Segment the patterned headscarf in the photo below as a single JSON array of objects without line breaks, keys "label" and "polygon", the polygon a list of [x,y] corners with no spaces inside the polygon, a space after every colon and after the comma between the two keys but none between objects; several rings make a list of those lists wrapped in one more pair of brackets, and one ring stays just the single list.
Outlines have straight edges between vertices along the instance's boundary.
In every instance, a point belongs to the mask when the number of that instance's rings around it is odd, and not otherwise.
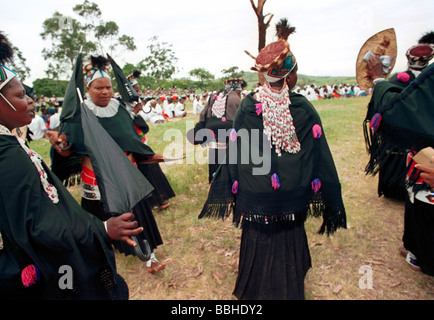
[{"label": "patterned headscarf", "polygon": [[0,90],[11,80],[15,77],[18,75],[13,71],[3,65],[0,65]]},{"label": "patterned headscarf", "polygon": [[97,68],[94,68],[87,70],[84,76],[84,78],[86,86],[89,86],[90,84],[90,83],[99,78],[106,78],[111,79],[110,76],[107,71]]},{"label": "patterned headscarf", "polygon": [[276,82],[287,76],[295,67],[297,63],[294,55],[289,51],[288,55],[285,59],[282,65],[283,66],[272,68],[265,72],[263,72],[263,74],[267,82],[271,83]]}]

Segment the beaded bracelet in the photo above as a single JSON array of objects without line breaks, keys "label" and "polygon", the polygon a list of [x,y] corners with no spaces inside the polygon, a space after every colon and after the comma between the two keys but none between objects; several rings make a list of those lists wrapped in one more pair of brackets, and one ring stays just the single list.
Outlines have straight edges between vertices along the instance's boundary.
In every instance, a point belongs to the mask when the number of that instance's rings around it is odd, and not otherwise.
[{"label": "beaded bracelet", "polygon": [[385,79],[383,78],[376,78],[378,79],[374,79],[373,82],[374,86],[380,82],[385,81]]}]

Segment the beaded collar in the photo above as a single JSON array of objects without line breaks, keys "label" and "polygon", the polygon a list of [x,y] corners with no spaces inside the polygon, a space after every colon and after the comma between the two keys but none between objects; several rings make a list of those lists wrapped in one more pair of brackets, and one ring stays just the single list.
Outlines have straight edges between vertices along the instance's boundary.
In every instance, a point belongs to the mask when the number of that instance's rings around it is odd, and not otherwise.
[{"label": "beaded collar", "polygon": [[[52,184],[48,182],[47,174],[45,170],[42,165],[42,157],[37,153],[32,150],[26,146],[25,141],[19,137],[15,136],[21,146],[27,154],[37,170],[40,178],[41,184],[44,190],[52,202],[56,204],[59,200],[57,190]],[[9,129],[2,125],[0,125],[0,134],[10,136],[14,136]]]},{"label": "beaded collar", "polygon": [[261,103],[261,110],[263,118],[264,132],[278,155],[281,156],[282,151],[294,154],[299,152],[301,148],[293,123],[293,119],[289,107],[291,102],[289,98],[289,89],[286,81],[281,90],[277,91],[272,89],[268,82],[265,82],[261,89],[258,92],[258,99]]},{"label": "beaded collar", "polygon": [[86,105],[97,117],[102,118],[107,118],[115,116],[118,111],[118,110],[120,103],[119,101],[115,99],[111,99],[109,103],[106,107],[100,107],[96,105],[95,104],[88,93],[86,93],[86,100],[84,101]]},{"label": "beaded collar", "polygon": [[224,116],[226,107],[226,103],[227,95],[224,94],[224,92],[222,92],[217,96],[216,94],[214,97],[215,101],[212,107],[212,115],[218,118],[222,118]]}]

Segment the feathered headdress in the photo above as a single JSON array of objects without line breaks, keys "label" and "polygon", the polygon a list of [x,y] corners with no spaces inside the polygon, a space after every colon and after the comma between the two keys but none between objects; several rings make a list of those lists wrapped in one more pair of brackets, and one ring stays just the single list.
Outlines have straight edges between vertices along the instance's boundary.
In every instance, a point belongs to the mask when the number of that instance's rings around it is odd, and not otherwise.
[{"label": "feathered headdress", "polygon": [[137,79],[140,78],[141,74],[141,71],[138,70],[134,70],[131,74],[127,76],[127,78],[130,82],[130,83],[133,87],[134,85],[138,84],[138,83]]},{"label": "feathered headdress", "polygon": [[[296,63],[295,58],[290,50],[290,46],[287,40],[290,35],[295,32],[295,27],[291,26],[286,18],[282,18],[276,25],[276,35],[278,40],[270,44],[263,48],[255,59],[255,66],[250,69],[264,74],[265,77],[268,82],[274,82],[283,78],[292,71]],[[247,54],[251,55],[246,51]]]}]

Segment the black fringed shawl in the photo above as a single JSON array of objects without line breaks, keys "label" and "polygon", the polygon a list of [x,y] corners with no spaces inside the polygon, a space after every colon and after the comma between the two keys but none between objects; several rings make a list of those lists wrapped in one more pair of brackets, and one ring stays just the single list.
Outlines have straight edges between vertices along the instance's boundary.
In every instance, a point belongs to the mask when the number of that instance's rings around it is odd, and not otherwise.
[{"label": "black fringed shawl", "polygon": [[[68,157],[63,157],[57,154],[53,149],[51,150],[52,164],[52,170],[66,186],[75,184],[75,179],[78,178],[81,172],[81,155],[88,155],[84,143],[83,131],[80,116],[66,121],[65,120],[63,131],[66,135],[75,153]],[[124,151],[133,153],[136,161],[140,161],[143,155],[150,155],[154,154],[153,150],[142,142],[134,127],[133,122],[124,105],[120,103],[117,113],[112,117],[107,118],[97,117],[100,123],[118,145]]]},{"label": "black fringed shawl", "polygon": [[[48,180],[57,189],[59,200],[58,204],[53,203],[42,188],[39,173],[17,141],[16,137],[0,135],[0,175],[2,179],[0,186],[0,230],[6,247],[0,251],[0,296],[13,298],[13,288],[30,293],[32,288],[24,288],[21,283],[21,270],[30,264],[36,265],[42,273],[41,281],[47,286],[43,294],[32,298],[39,299],[102,299],[105,289],[115,289],[113,276],[116,272],[115,256],[108,236],[100,220],[84,211],[55,175],[42,163]],[[62,277],[61,266],[70,266],[73,271],[73,290],[62,290],[59,286]],[[104,283],[111,285],[104,289]],[[11,287],[7,288],[8,282]]]},{"label": "black fringed shawl", "polygon": [[[407,171],[393,170],[400,167],[398,163],[392,164],[388,160],[392,154],[413,152],[417,152],[425,147],[434,146],[434,65],[430,65],[409,85],[405,88],[385,81],[378,83],[375,88],[368,109],[367,115],[364,124],[364,129],[366,144],[371,157],[366,167],[366,173],[374,175],[382,168],[386,173],[385,179],[392,181],[404,181]],[[407,186],[413,185],[417,177],[413,176],[411,180],[407,181]],[[387,168],[383,167],[387,162]],[[411,161],[408,167],[412,165]]]},{"label": "black fringed shawl", "polygon": [[[290,93],[291,104],[290,109],[298,138],[301,144],[301,151],[296,154],[283,153],[280,157],[271,149],[270,144],[263,133],[263,123],[262,114],[257,114],[255,104],[260,103],[250,94],[244,99],[236,115],[227,154],[226,162],[219,167],[211,184],[207,200],[198,218],[209,217],[225,218],[233,212],[233,222],[238,226],[242,219],[264,224],[281,221],[299,220],[305,218],[306,214],[324,218],[319,233],[331,233],[342,227],[346,228],[346,214],[341,195],[341,188],[334,162],[323,131],[314,138],[313,127],[322,128],[319,116],[314,108],[302,95]],[[253,174],[253,168],[263,168],[264,172],[260,174]],[[232,160],[236,149],[236,160]],[[263,164],[258,161],[262,156]],[[272,187],[281,186],[276,189]]]}]

